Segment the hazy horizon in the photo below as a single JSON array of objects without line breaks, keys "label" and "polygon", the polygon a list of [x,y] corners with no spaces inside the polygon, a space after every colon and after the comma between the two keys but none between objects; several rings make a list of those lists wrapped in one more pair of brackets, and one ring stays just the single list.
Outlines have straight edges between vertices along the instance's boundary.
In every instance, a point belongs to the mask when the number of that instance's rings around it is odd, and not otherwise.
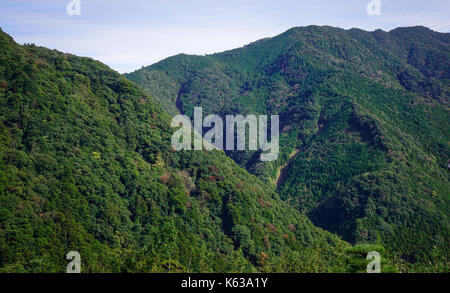
[{"label": "hazy horizon", "polygon": [[80,1],[80,15],[69,15],[66,9],[71,0],[56,1],[43,0],[38,3],[30,3],[24,0],[6,0],[0,12],[0,27],[19,43],[33,43],[37,45],[99,60],[121,73],[130,72],[180,53],[199,55],[211,54],[240,47],[263,38],[272,37],[294,27],[303,27],[311,25],[326,25],[345,29],[358,28],[368,31],[379,29],[389,31],[395,28],[422,25],[439,32],[450,32],[450,19],[445,11],[450,11],[450,1],[438,0],[430,1],[414,0],[410,1],[400,0],[387,1],[381,0],[379,15],[369,15],[366,8],[370,0],[328,1],[318,0],[313,3],[304,1],[282,0],[245,0],[217,1],[195,0],[188,1],[176,0],[167,1],[155,0]]}]

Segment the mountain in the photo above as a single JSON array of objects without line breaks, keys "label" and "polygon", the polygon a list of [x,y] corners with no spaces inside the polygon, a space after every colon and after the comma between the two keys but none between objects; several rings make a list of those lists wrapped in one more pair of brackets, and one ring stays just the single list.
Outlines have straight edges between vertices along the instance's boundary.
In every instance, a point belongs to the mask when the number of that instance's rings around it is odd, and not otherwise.
[{"label": "mountain", "polygon": [[259,162],[259,151],[236,152],[227,150],[227,155],[266,184],[272,185],[283,200],[310,218],[315,225],[339,235],[351,243],[382,243],[397,260],[418,269],[425,266],[434,270],[449,270],[450,215],[449,200],[450,121],[449,108],[450,86],[450,34],[435,32],[424,27],[397,28],[389,32],[379,30],[368,32],[358,29],[345,30],[326,26],[311,26],[291,29],[280,35],[255,42],[241,48],[205,56],[178,55],[125,75],[128,79],[136,83],[154,98],[171,115],[182,113],[192,117],[194,107],[201,106],[205,115],[250,114],[280,114],[280,156],[276,162]]},{"label": "mountain", "polygon": [[[238,165],[221,151],[191,151],[175,152],[170,145],[174,129],[170,127],[170,117],[156,102],[160,102],[170,111],[172,104],[163,102],[177,84],[166,73],[154,89],[159,95],[146,93],[135,84],[98,61],[31,45],[17,45],[10,36],[0,31],[0,272],[64,272],[67,266],[66,253],[77,250],[81,255],[81,272],[347,272],[364,270],[366,251],[376,250],[384,254],[383,246],[364,245],[352,246],[338,236],[314,226],[306,216],[280,198],[271,182],[262,180]],[[199,60],[205,71],[210,64],[226,64],[209,58],[179,56],[172,60]],[[383,271],[395,270],[387,259],[390,254],[385,252]],[[181,100],[188,97],[186,88]]]}]

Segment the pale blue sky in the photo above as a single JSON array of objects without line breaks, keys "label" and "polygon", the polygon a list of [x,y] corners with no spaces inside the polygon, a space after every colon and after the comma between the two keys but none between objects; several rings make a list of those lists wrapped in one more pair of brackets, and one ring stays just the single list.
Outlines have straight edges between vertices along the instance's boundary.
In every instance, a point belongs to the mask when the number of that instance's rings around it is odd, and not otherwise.
[{"label": "pale blue sky", "polygon": [[366,7],[370,0],[233,0],[85,0],[81,0],[81,15],[69,16],[66,11],[66,6],[72,0],[1,0],[0,17],[0,27],[20,43],[32,43],[100,60],[120,72],[128,72],[153,63],[165,58],[179,53],[198,54],[208,54],[238,47],[261,38],[273,36],[295,26],[318,25],[328,25],[346,28],[358,27],[367,30],[381,29],[389,30],[399,26],[423,25],[442,32],[450,32],[450,0],[381,0],[381,15],[369,16],[366,11]]}]

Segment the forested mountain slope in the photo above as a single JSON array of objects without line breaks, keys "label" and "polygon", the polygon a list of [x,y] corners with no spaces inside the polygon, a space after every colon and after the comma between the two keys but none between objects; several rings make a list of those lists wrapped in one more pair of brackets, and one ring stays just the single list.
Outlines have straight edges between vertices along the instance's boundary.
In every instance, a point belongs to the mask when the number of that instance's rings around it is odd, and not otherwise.
[{"label": "forested mountain slope", "polygon": [[258,152],[226,152],[236,162],[263,180],[277,186],[280,196],[291,205],[306,214],[317,225],[338,234],[352,243],[383,243],[389,250],[408,263],[449,269],[450,215],[450,192],[448,162],[450,158],[449,115],[450,79],[450,34],[438,33],[423,27],[400,28],[387,32],[379,30],[371,32],[356,29],[346,30],[330,27],[309,26],[291,29],[280,35],[255,42],[242,48],[206,56],[178,55],[126,75],[153,96],[171,115],[180,111],[192,116],[194,106],[202,106],[204,114],[279,114],[281,135],[279,160],[268,163],[260,163]]},{"label": "forested mountain slope", "polygon": [[65,257],[70,250],[80,251],[82,272],[255,272],[259,271],[298,272],[352,271],[364,269],[366,265],[356,266],[354,257],[364,259],[366,250],[379,250],[383,247],[352,247],[337,236],[314,226],[308,218],[279,198],[272,184],[262,181],[239,166],[221,151],[174,152],[169,141],[174,130],[170,126],[170,116],[146,93],[124,77],[99,62],[32,45],[20,46],[0,30],[0,272],[64,272],[68,262]]}]

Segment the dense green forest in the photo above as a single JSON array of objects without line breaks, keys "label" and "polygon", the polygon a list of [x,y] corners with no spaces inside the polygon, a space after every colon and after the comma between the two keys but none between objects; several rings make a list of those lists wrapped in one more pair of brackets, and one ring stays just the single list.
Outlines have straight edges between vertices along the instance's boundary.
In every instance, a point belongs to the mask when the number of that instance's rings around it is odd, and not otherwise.
[{"label": "dense green forest", "polygon": [[0,272],[65,272],[67,264],[66,255],[71,249],[81,253],[81,272],[363,272],[366,265],[365,254],[373,249],[383,254],[383,272],[415,269],[404,265],[378,242],[374,245],[352,245],[338,236],[313,225],[310,219],[279,196],[273,183],[250,173],[220,151],[194,151],[174,152],[169,141],[174,130],[170,126],[171,116],[157,104],[166,92],[170,94],[172,84],[165,76],[156,90],[160,95],[149,94],[127,79],[98,61],[31,45],[17,45],[10,36],[0,31]]},{"label": "dense green forest", "polygon": [[450,34],[435,32],[424,27],[399,28],[388,32],[378,30],[371,32],[356,29],[346,30],[330,27],[309,26],[291,29],[280,35],[255,42],[242,48],[206,56],[178,55],[125,75],[128,79],[135,82],[148,93],[170,114],[183,113],[192,117],[194,106],[202,106],[204,115],[211,114],[280,114],[280,155],[277,161],[266,163],[259,161],[259,151],[226,151],[228,156],[267,185],[271,185],[285,202],[310,219],[317,226],[334,233],[353,244],[382,244],[401,269],[420,271],[448,271],[450,256],[450,194],[449,190],[450,120],[449,104],[450,90]]}]

